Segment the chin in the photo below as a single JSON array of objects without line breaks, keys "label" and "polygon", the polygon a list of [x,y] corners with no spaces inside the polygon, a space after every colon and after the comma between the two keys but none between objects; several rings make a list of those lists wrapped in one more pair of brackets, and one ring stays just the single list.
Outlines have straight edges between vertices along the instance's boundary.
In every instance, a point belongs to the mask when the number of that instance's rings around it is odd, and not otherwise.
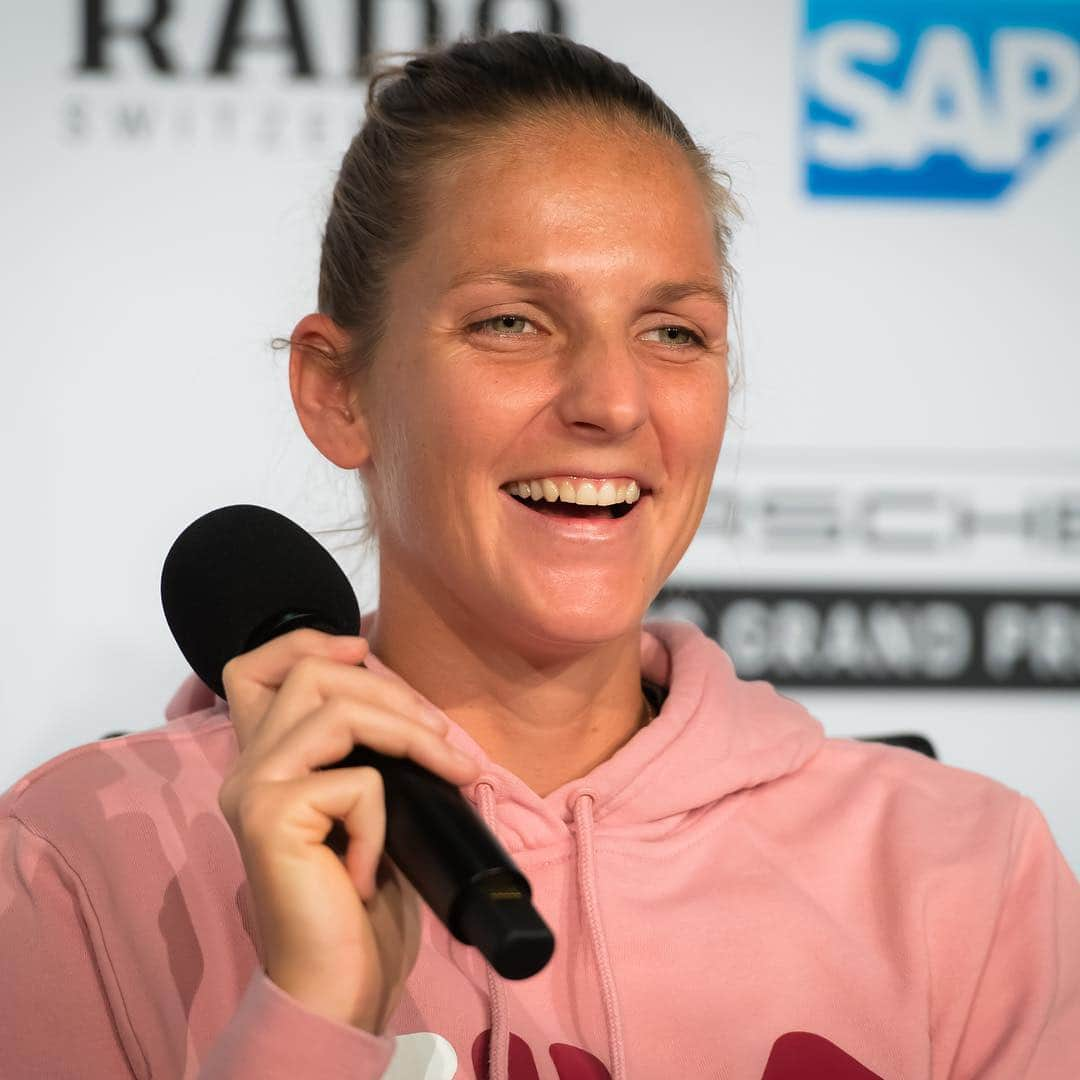
[{"label": "chin", "polygon": [[639,631],[646,605],[638,602],[636,597],[624,593],[621,597],[558,599],[553,598],[516,609],[511,618],[523,641],[530,641],[541,647],[547,646],[553,651],[576,651],[583,648],[599,646],[616,641]]}]

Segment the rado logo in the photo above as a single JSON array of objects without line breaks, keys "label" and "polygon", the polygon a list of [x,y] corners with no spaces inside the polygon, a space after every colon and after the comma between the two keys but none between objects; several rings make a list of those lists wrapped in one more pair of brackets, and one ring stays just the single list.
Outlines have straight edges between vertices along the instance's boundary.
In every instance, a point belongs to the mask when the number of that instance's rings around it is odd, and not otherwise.
[{"label": "rado logo", "polygon": [[[228,78],[239,74],[242,55],[249,52],[277,52],[287,59],[287,73],[294,79],[319,79],[329,73],[314,47],[313,25],[334,5],[325,0],[229,0],[208,6],[209,15],[200,15],[206,46],[201,55],[184,55],[173,41],[177,27],[197,19],[192,6],[165,0],[152,0],[139,17],[131,17],[129,4],[122,15],[110,0],[84,0],[82,5],[81,48],[76,70],[81,73],[110,73],[117,43],[135,43],[149,69],[165,77],[196,73]],[[418,37],[404,48],[435,46],[444,40],[448,21],[445,6],[467,19],[465,28],[482,37],[499,28],[500,8],[511,8],[520,17],[524,8],[532,8],[532,26],[552,32],[564,31],[563,11],[557,0],[539,0],[529,5],[483,0],[470,4],[445,5],[433,0],[337,0],[350,24],[347,68],[332,73],[363,81],[371,73],[373,56],[388,45],[379,37],[391,14],[398,20],[411,13]]]},{"label": "rado logo", "polygon": [[180,143],[217,150],[226,145],[245,145],[264,151],[291,151],[302,155],[338,149],[356,132],[363,106],[355,85],[370,78],[380,54],[410,51],[438,45],[463,35],[485,36],[498,30],[525,28],[567,33],[564,4],[554,0],[187,0],[82,0],[77,9],[76,48],[68,74],[72,91],[61,101],[60,138],[76,145],[111,143],[149,147]]}]

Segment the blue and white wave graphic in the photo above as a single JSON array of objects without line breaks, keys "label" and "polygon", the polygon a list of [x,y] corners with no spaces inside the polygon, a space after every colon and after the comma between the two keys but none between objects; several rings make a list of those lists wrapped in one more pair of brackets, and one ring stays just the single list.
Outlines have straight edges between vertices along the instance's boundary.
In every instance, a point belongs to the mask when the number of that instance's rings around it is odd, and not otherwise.
[{"label": "blue and white wave graphic", "polygon": [[1080,114],[1080,0],[861,0],[806,0],[804,33],[801,44],[802,134],[806,187],[811,196],[968,200],[994,200],[1020,182],[1077,131]]}]

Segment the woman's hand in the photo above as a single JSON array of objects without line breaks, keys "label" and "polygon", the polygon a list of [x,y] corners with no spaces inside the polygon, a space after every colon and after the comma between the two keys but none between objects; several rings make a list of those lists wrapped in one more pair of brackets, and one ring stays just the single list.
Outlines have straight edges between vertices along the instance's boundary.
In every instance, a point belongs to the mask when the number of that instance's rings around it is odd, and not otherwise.
[{"label": "woman's hand", "polygon": [[[451,747],[444,737],[447,726],[410,688],[357,666],[369,652],[365,640],[301,628],[229,661],[222,674],[240,752],[220,791],[219,802],[238,843],[249,881],[258,925],[261,959],[269,978],[312,1012],[377,1033],[381,1031],[415,962],[419,944],[419,911],[416,893],[391,862],[382,858],[386,820],[382,776],[371,766],[319,770],[343,758],[358,744],[386,754],[409,758],[458,786],[477,776],[476,762]],[[349,834],[344,860],[324,842],[338,820]]]}]

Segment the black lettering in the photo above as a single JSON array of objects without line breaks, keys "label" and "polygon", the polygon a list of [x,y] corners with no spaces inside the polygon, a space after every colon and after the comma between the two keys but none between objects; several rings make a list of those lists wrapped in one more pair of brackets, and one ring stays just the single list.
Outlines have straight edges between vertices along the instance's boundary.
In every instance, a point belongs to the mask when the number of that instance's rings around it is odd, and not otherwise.
[{"label": "black lettering", "polygon": [[[355,0],[355,48],[353,62],[353,77],[362,81],[371,77],[374,69],[374,57],[379,48],[379,26],[377,12],[380,5],[379,0]],[[441,13],[436,0],[411,0],[420,3],[424,20],[424,45],[429,49],[441,43],[442,27]]]},{"label": "black lettering", "polygon": [[[562,33],[564,23],[561,5],[557,0],[541,0],[539,6],[542,10],[543,19],[537,21],[537,28],[552,33]],[[499,28],[495,24],[495,10],[498,6],[498,0],[481,0],[476,9],[476,28],[478,36],[486,36]]]},{"label": "black lettering", "polygon": [[77,70],[81,72],[103,72],[108,70],[106,59],[106,41],[118,37],[127,37],[141,40],[144,45],[152,67],[159,72],[170,74],[176,70],[158,36],[162,26],[171,14],[171,0],[154,0],[151,13],[144,21],[119,23],[109,19],[107,15],[107,0],[84,0],[82,7],[83,15],[82,54]]},{"label": "black lettering", "polygon": [[236,54],[242,50],[258,49],[264,51],[285,50],[292,54],[293,62],[293,77],[298,78],[313,78],[315,74],[306,32],[295,0],[277,0],[284,22],[283,33],[267,36],[247,34],[242,31],[250,0],[230,0],[209,71],[212,75],[231,76],[235,75],[234,64]]}]

